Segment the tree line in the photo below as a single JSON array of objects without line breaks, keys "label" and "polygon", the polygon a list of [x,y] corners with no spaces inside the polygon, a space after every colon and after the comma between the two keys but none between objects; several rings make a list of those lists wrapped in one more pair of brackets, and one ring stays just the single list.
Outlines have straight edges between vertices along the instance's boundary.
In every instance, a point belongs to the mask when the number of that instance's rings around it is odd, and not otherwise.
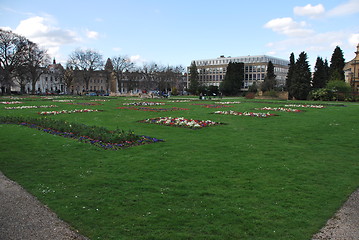
[{"label": "tree line", "polygon": [[319,93],[324,91],[328,93],[333,92],[347,92],[352,91],[350,87],[345,81],[344,71],[345,61],[342,51],[338,45],[334,50],[329,65],[327,59],[323,60],[320,56],[317,57],[313,75],[310,70],[310,65],[308,64],[307,55],[304,51],[300,53],[298,59],[296,60],[293,52],[292,54],[291,52],[289,68],[286,80],[286,88],[289,94],[289,98],[293,98],[303,100],[310,98],[317,100],[333,100],[328,96],[316,97]]},{"label": "tree line", "polygon": [[[144,63],[143,66],[137,66],[128,56],[116,56],[108,59],[104,65],[103,57],[98,51],[90,49],[77,49],[69,55],[65,68],[60,69],[55,73],[57,78],[64,82],[68,94],[71,92],[70,87],[79,82],[85,86],[85,91],[89,91],[89,84],[96,72],[102,71],[105,76],[105,80],[107,91],[109,87],[110,78],[114,78],[117,82],[118,88],[117,90],[121,92],[125,81],[128,91],[135,87],[150,90],[167,91],[171,90],[175,92],[184,88],[184,68],[181,66],[165,66],[154,62],[148,63]],[[10,93],[13,86],[16,85],[20,86],[21,93],[25,93],[25,86],[31,82],[32,95],[36,91],[35,87],[42,74],[49,72],[48,66],[51,65],[50,57],[45,49],[41,49],[37,44],[32,42],[24,37],[10,31],[0,30],[0,84],[1,94]]]}]

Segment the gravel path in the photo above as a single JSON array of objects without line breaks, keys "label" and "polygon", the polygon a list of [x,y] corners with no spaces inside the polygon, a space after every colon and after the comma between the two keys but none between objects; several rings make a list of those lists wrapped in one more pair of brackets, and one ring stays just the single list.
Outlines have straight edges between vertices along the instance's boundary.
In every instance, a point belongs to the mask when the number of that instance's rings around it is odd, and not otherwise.
[{"label": "gravel path", "polygon": [[62,221],[48,208],[42,204],[34,197],[26,191],[18,184],[8,179],[0,171],[0,240],[49,240],[83,240],[88,239],[70,229],[69,225]]},{"label": "gravel path", "polygon": [[[42,204],[34,197],[15,182],[8,179],[0,171],[0,240],[50,240],[87,240],[89,239],[72,230],[69,225],[62,221],[48,208]],[[339,211],[335,214],[319,232],[313,236],[312,240],[359,240],[359,189],[353,193]]]},{"label": "gravel path", "polygon": [[328,220],[326,224],[318,233],[314,235],[312,240],[359,240],[359,189],[352,193],[351,195],[345,203],[337,212],[332,218]]}]

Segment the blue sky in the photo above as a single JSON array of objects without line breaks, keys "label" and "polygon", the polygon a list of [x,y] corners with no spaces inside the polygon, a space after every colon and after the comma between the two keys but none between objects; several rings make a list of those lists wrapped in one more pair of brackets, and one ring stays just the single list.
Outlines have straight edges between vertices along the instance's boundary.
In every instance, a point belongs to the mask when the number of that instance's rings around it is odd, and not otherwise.
[{"label": "blue sky", "polygon": [[265,0],[249,1],[232,0],[212,1],[184,0],[180,1],[162,0],[118,0],[86,1],[0,0],[0,28],[11,30],[24,36],[46,48],[51,57],[55,57],[58,62],[65,63],[70,53],[79,48],[97,50],[102,54],[105,60],[110,57],[127,55],[139,65],[145,62],[154,62],[166,65],[178,65],[189,66],[192,60],[214,58],[224,55],[226,56],[267,55],[288,59],[291,52],[297,57],[301,51],[307,52],[312,68],[318,55],[329,60],[337,44],[343,50],[345,59],[350,61],[354,56],[354,52],[359,41],[359,0],[299,0],[293,1],[283,0],[269,1]]}]

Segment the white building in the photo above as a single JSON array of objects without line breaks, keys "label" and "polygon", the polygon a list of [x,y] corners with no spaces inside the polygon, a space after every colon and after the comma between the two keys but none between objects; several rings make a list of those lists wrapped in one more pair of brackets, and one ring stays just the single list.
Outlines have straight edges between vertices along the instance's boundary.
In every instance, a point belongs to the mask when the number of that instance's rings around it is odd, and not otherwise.
[{"label": "white building", "polygon": [[[282,59],[265,55],[260,55],[256,56],[227,57],[221,56],[218,58],[212,59],[196,60],[194,61],[197,67],[199,75],[199,83],[208,86],[212,85],[218,87],[223,80],[225,76],[227,67],[229,62],[236,63],[244,63],[244,80],[243,84],[242,89],[245,90],[254,83],[258,86],[262,83],[265,77],[267,69],[268,62],[271,61],[274,66],[274,73],[276,74],[277,86],[285,86],[286,77],[288,70],[290,61]],[[190,84],[189,78],[187,80],[187,88]],[[189,77],[189,66],[187,70]]]}]

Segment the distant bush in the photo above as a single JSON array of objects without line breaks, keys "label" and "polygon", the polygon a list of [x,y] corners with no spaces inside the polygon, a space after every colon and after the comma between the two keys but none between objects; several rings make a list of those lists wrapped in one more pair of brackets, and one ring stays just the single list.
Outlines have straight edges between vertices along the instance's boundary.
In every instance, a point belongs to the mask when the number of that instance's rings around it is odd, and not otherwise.
[{"label": "distant bush", "polygon": [[329,101],[333,100],[334,95],[332,91],[328,89],[324,88],[320,89],[312,90],[309,94],[309,99],[319,101]]},{"label": "distant bush", "polygon": [[275,98],[279,96],[278,95],[276,91],[272,90],[264,92],[263,91],[263,96],[267,96]]},{"label": "distant bush", "polygon": [[246,92],[245,98],[250,99],[254,99],[256,94],[257,93],[252,92],[248,92],[247,94]]},{"label": "distant bush", "polygon": [[358,97],[352,94],[352,90],[350,86],[346,82],[340,81],[329,81],[326,86],[325,88],[317,89],[311,91],[309,95],[309,99],[313,100],[330,101],[354,101],[358,100]]},{"label": "distant bush", "polygon": [[171,95],[176,96],[179,94],[177,88],[175,87],[173,87],[171,93]]}]

